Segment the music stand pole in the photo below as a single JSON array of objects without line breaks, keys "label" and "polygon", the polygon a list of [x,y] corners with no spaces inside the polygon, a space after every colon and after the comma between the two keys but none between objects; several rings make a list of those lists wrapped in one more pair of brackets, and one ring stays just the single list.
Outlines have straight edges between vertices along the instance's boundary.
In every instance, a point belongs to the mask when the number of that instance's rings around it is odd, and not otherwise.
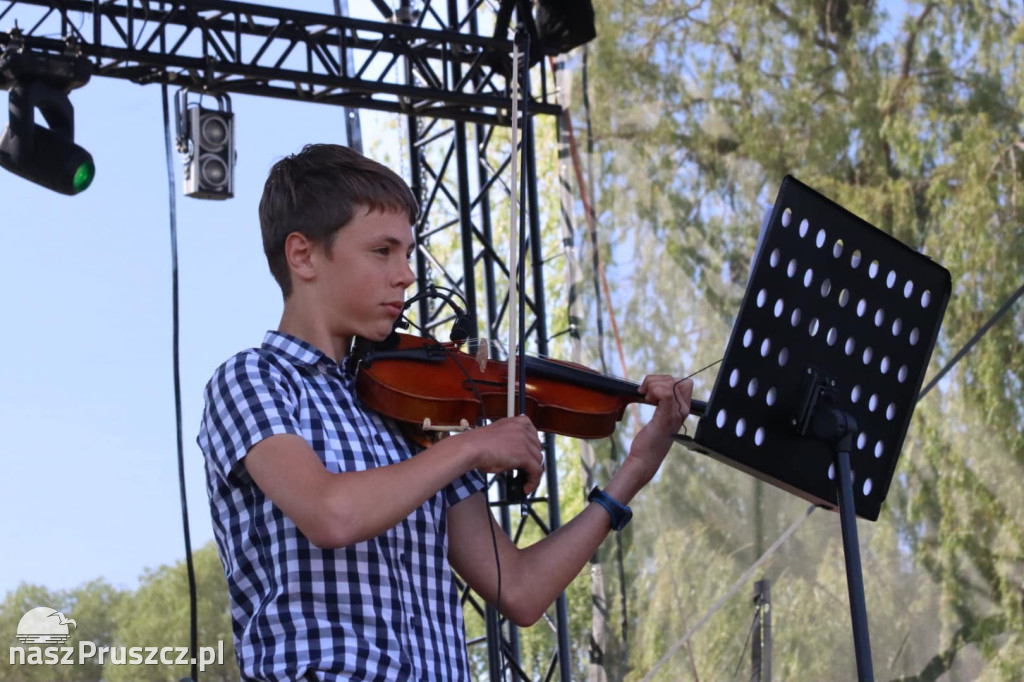
[{"label": "music stand pole", "polygon": [[849,446],[853,442],[851,437],[850,442],[845,448],[837,445],[835,454],[836,468],[838,472],[838,495],[840,522],[841,526],[853,631],[856,662],[859,682],[873,682],[873,672],[867,615],[855,512],[854,508]]},{"label": "music stand pole", "polygon": [[796,421],[799,436],[813,438],[831,445],[837,476],[837,500],[841,526],[854,641],[855,655],[859,682],[874,682],[868,623],[854,502],[853,479],[850,463],[850,454],[859,431],[858,423],[852,413],[835,407],[839,382],[827,373],[808,366],[805,380],[801,411]]}]

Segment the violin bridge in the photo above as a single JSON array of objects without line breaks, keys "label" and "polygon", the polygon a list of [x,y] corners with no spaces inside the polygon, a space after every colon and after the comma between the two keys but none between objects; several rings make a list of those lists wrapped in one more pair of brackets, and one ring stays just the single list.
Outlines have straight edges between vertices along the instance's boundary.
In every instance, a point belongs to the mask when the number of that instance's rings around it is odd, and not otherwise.
[{"label": "violin bridge", "polygon": [[477,352],[475,358],[481,373],[485,372],[487,367],[487,363],[489,359],[489,343],[487,340],[483,340],[483,342],[479,343]]},{"label": "violin bridge", "polygon": [[421,427],[423,431],[456,432],[462,432],[470,429],[470,425],[466,419],[460,420],[460,425],[451,425],[447,426],[443,425],[432,425],[430,418],[425,418]]}]

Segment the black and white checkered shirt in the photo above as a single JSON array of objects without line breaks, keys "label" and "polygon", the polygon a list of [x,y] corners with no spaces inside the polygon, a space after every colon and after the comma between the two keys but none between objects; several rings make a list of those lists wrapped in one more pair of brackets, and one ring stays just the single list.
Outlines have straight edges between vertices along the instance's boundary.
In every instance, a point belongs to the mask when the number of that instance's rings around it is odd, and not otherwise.
[{"label": "black and white checkered shirt", "polygon": [[277,680],[469,680],[469,674],[461,606],[447,558],[447,509],[485,486],[484,478],[475,471],[454,481],[393,528],[376,538],[339,549],[318,549],[254,484],[241,460],[253,445],[270,435],[290,433],[306,438],[330,472],[356,471],[396,463],[414,455],[417,450],[386,420],[361,405],[354,392],[354,381],[338,364],[308,343],[278,332],[268,332],[261,347],[237,354],[218,369],[205,390],[206,403],[198,443],[204,454],[213,525],[230,592],[235,645],[243,679]]}]

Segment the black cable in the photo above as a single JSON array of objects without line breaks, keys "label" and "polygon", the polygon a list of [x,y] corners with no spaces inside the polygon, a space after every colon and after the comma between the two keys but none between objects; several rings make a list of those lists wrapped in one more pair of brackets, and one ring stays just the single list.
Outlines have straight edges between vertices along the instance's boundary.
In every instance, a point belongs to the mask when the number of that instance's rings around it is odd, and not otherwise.
[{"label": "black cable", "polygon": [[198,667],[196,654],[198,649],[197,606],[197,593],[191,546],[184,467],[182,428],[182,412],[179,341],[179,307],[176,216],[176,193],[173,163],[173,151],[168,90],[167,84],[162,84],[162,97],[169,195],[169,212],[172,276],[172,356],[178,471],[184,540],[189,587],[190,625],[191,681],[198,682]]},{"label": "black cable", "polygon": [[[487,508],[489,530],[491,534],[492,544],[496,567],[497,582],[496,609],[500,618],[500,609],[502,589],[502,571],[499,550],[488,500],[485,492],[485,504]],[[479,403],[483,419],[487,419],[483,396],[470,375],[454,356],[449,347],[444,344],[440,344],[443,350],[453,357],[453,362],[463,373],[466,379],[465,385],[471,389]],[[450,306],[454,306],[450,299],[446,299]],[[462,296],[453,290],[448,290],[457,295]]]},{"label": "black cable", "polygon": [[[453,295],[457,297],[466,305],[465,297],[455,289],[431,284],[426,289],[404,303],[406,308],[421,297],[428,298],[435,297],[441,299],[455,310],[457,318],[465,315],[464,311],[455,304],[451,297]],[[495,608],[498,614],[500,629],[500,621],[501,613],[500,609],[503,583],[502,569],[500,561],[500,554],[488,500],[485,492],[485,501],[488,517],[488,524],[491,536],[497,578]],[[456,367],[461,370],[465,377],[464,385],[471,389],[480,405],[482,419],[488,419],[486,412],[483,396],[469,373],[455,357],[450,347],[443,343],[439,343],[440,348],[451,356]],[[504,670],[504,653],[499,645],[499,654],[503,660],[500,666]]]},{"label": "black cable", "polygon": [[[489,529],[491,535],[492,545],[495,561],[497,577],[497,582],[496,609],[498,618],[499,640],[500,640],[501,596],[502,592],[502,571],[499,550],[496,538],[496,532],[494,528],[495,523],[492,516],[489,503],[486,492],[485,493],[485,504],[487,512]],[[502,660],[499,667],[503,669],[505,665],[503,652],[499,641],[499,654]]]},{"label": "black cable", "polygon": [[943,377],[981,338],[1012,306],[1024,293],[1024,285],[1023,283],[996,312],[937,374],[918,395],[918,401],[922,399]]},{"label": "black cable", "polygon": [[[761,617],[761,606],[757,605],[753,618],[745,640],[738,658],[736,667],[732,676],[732,679],[739,679],[737,675],[742,664],[747,647],[752,637],[753,632],[760,621]],[[753,679],[753,675],[752,673],[751,679]]]}]

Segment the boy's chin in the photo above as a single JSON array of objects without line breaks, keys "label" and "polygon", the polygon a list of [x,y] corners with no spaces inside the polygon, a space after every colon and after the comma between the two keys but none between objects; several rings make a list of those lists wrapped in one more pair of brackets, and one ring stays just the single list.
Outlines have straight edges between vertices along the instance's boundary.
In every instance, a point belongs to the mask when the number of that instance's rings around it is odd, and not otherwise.
[{"label": "boy's chin", "polygon": [[364,337],[366,340],[377,343],[384,341],[389,337],[393,330],[390,326],[387,329],[383,329],[367,330],[367,333]]}]

